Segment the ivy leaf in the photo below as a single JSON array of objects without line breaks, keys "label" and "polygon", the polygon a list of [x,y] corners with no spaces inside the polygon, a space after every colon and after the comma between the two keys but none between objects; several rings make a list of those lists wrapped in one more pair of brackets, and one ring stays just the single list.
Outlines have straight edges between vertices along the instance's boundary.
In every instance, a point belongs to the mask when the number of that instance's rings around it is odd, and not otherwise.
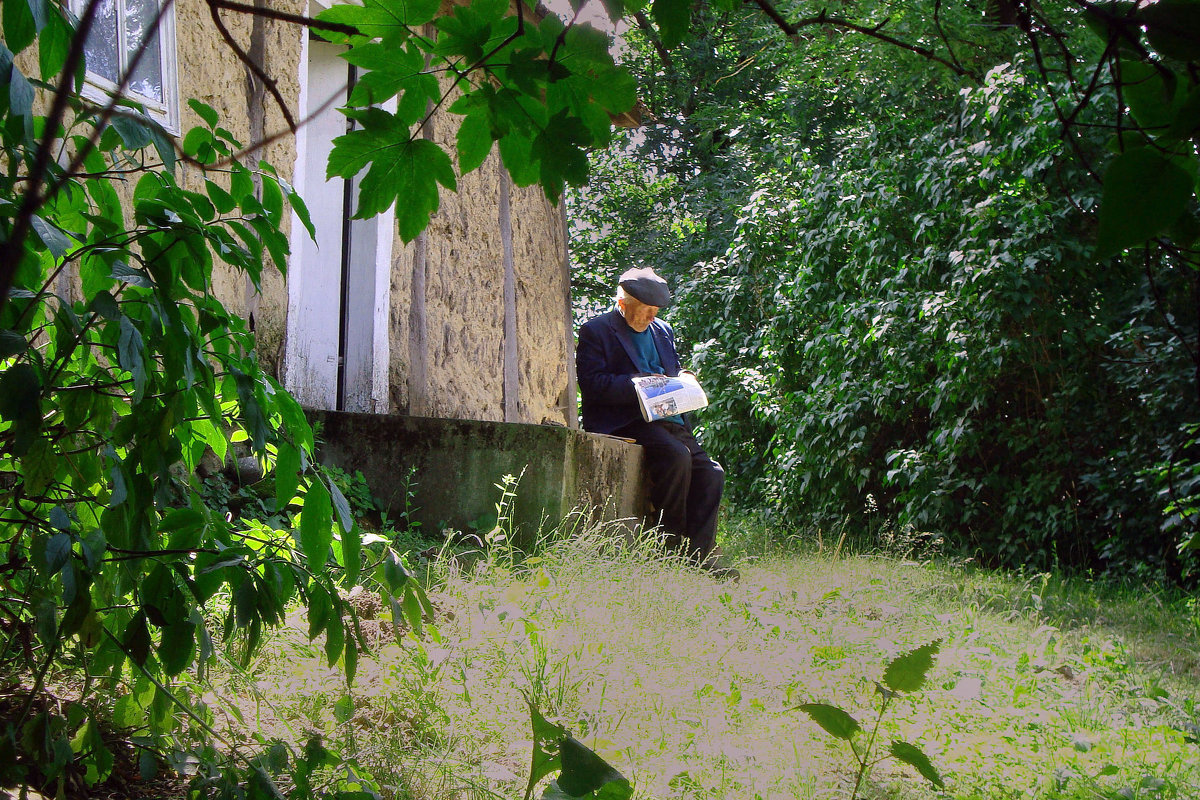
[{"label": "ivy leaf", "polygon": [[899,740],[895,740],[891,743],[890,752],[895,758],[916,768],[919,773],[938,789],[944,789],[944,782],[940,775],[931,763],[929,759],[922,751],[912,744]]},{"label": "ivy leaf", "polygon": [[883,676],[883,682],[892,691],[914,692],[924,685],[927,674],[933,664],[933,659],[940,649],[941,640],[939,639],[899,656],[888,663]]},{"label": "ivy leaf", "polygon": [[332,511],[330,495],[324,484],[319,478],[311,482],[304,499],[299,531],[302,548],[310,569],[319,574],[323,572],[332,542]]},{"label": "ivy leaf", "polygon": [[828,733],[838,739],[849,741],[862,730],[859,723],[841,708],[825,704],[813,703],[807,703],[798,707],[807,714],[822,728]]},{"label": "ivy leaf", "polygon": [[1136,148],[1116,156],[1105,172],[1095,257],[1102,260],[1166,232],[1184,211],[1193,193],[1191,175],[1175,162],[1148,148]]}]

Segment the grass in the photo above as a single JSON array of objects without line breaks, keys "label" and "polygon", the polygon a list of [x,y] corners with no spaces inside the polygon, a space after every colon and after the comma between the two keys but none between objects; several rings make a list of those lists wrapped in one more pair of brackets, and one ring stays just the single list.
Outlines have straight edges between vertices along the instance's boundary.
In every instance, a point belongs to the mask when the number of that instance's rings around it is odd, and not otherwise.
[{"label": "grass", "polygon": [[[817,551],[774,543],[768,526],[744,522],[725,537],[743,570],[740,584],[720,584],[642,543],[624,547],[619,537],[593,528],[544,544],[537,556],[518,562],[500,552],[463,570],[446,561],[428,565],[428,581],[437,616],[423,638],[390,639],[387,621],[363,624],[379,633],[380,647],[360,660],[358,678],[350,694],[297,624],[281,632],[255,669],[256,687],[231,687],[248,731],[299,743],[313,730],[351,754],[390,799],[520,798],[524,792],[532,747],[527,697],[632,780],[638,798],[727,798],[739,800],[848,797],[855,767],[848,752],[794,707],[813,701],[841,706],[864,722],[872,718],[878,678],[889,658],[938,638],[943,643],[925,690],[893,703],[883,734],[919,744],[946,780],[946,796],[957,798],[1192,798],[1200,796],[1200,606],[1151,587],[1113,587],[1051,575],[1007,575],[954,563],[846,553],[843,540]],[[908,767],[887,760],[872,768],[863,798],[922,798],[934,791]]]}]

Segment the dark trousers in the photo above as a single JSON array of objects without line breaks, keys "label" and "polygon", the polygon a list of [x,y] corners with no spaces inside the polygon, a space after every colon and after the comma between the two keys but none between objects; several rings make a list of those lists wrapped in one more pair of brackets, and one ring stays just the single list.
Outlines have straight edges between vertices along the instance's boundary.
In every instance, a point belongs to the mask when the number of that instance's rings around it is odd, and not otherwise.
[{"label": "dark trousers", "polygon": [[652,423],[638,422],[620,429],[615,434],[635,439],[644,449],[650,486],[650,498],[654,508],[655,521],[678,543],[680,537],[685,540],[688,554],[701,560],[707,556],[715,544],[718,514],[724,481],[724,469],[705,452],[693,436],[684,426],[669,421],[657,421]]}]

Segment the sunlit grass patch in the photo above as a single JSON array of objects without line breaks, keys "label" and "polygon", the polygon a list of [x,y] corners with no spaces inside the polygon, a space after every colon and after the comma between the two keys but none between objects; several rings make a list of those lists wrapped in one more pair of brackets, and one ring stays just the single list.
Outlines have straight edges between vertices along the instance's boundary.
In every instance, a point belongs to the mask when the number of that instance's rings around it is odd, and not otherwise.
[{"label": "sunlit grass patch", "polygon": [[[351,755],[395,798],[523,797],[532,744],[527,699],[633,780],[639,798],[822,798],[848,795],[855,768],[847,751],[796,708],[807,701],[838,705],[866,724],[878,703],[877,683],[888,659],[937,639],[942,642],[924,688],[891,703],[879,735],[919,744],[946,780],[948,797],[1011,798],[1178,797],[1200,796],[1200,777],[1194,660],[1199,637],[1183,599],[1138,604],[1136,593],[1044,576],[1007,576],[956,565],[780,547],[743,560],[740,584],[718,582],[662,551],[651,537],[630,538],[621,529],[580,525],[567,537],[546,536],[534,556],[494,551],[471,563],[433,562],[426,575],[436,613],[423,640],[408,634],[362,658],[350,697],[298,628],[259,668],[261,730],[301,732],[316,729]],[[931,789],[910,767],[890,761],[876,765],[860,793],[862,797],[928,798]]]}]

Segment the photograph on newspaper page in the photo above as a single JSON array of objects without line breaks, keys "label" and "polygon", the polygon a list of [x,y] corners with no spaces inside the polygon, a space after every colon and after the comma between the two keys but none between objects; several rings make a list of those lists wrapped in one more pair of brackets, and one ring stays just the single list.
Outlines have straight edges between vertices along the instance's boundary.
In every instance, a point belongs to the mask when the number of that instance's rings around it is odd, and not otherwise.
[{"label": "photograph on newspaper page", "polygon": [[693,411],[708,405],[708,400],[694,375],[684,372],[674,377],[659,375],[635,376],[633,380],[643,417],[647,423]]}]

